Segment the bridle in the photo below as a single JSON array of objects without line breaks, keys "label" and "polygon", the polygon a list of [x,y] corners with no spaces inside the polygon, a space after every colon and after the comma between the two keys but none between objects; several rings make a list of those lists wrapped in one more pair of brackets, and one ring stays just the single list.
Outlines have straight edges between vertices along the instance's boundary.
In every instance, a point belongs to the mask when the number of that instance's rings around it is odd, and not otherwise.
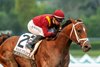
[{"label": "bridle", "polygon": [[88,38],[79,38],[75,28],[76,25],[83,23],[84,22],[79,22],[77,23],[72,25],[72,29],[70,33],[70,39],[72,37],[72,33],[75,33],[75,37],[76,37],[78,43],[81,43],[79,42],[84,41],[82,46],[84,46],[84,45],[88,40]]}]

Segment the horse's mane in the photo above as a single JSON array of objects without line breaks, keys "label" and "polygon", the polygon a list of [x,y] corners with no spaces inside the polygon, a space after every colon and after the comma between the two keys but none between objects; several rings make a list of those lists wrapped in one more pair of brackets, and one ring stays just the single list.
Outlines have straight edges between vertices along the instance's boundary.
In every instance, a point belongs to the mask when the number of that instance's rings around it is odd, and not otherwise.
[{"label": "horse's mane", "polygon": [[[62,26],[62,29],[66,26],[72,23],[70,19],[69,19],[67,20],[66,21]],[[69,41],[67,42],[71,43],[73,41],[69,39]]]},{"label": "horse's mane", "polygon": [[66,21],[62,26],[62,28],[63,28],[71,23],[72,23],[70,19]]},{"label": "horse's mane", "polygon": [[[62,25],[62,29],[63,28],[71,23],[72,23],[70,19],[66,20],[66,22]],[[82,20],[80,19],[75,20],[78,22],[82,22]]]}]

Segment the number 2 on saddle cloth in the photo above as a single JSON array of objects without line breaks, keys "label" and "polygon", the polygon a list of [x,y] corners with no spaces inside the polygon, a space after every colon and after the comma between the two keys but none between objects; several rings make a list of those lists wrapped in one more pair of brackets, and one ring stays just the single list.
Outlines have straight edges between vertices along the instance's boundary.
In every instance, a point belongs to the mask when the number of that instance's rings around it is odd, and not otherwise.
[{"label": "number 2 on saddle cloth", "polygon": [[44,37],[41,36],[39,35],[34,35],[30,37],[27,42],[26,47],[30,49],[31,51],[33,49],[35,44]]}]

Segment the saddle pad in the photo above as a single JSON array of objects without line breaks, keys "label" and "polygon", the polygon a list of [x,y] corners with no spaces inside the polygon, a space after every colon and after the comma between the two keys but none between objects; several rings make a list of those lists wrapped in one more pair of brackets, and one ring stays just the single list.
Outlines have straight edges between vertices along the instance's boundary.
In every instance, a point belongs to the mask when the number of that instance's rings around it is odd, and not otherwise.
[{"label": "saddle pad", "polygon": [[26,46],[28,39],[32,37],[33,36],[35,36],[33,34],[29,33],[25,33],[21,35],[14,49],[14,54],[27,56],[28,58],[30,56],[31,50],[26,47]]}]

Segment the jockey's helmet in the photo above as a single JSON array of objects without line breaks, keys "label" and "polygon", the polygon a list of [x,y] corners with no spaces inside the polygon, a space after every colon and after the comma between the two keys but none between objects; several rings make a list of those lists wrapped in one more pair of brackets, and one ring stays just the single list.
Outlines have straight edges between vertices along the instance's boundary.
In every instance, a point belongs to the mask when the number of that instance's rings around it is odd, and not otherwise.
[{"label": "jockey's helmet", "polygon": [[56,19],[58,22],[62,22],[62,20],[63,20],[65,16],[64,17],[64,12],[61,10],[55,10],[55,13],[54,11],[53,15]]}]

